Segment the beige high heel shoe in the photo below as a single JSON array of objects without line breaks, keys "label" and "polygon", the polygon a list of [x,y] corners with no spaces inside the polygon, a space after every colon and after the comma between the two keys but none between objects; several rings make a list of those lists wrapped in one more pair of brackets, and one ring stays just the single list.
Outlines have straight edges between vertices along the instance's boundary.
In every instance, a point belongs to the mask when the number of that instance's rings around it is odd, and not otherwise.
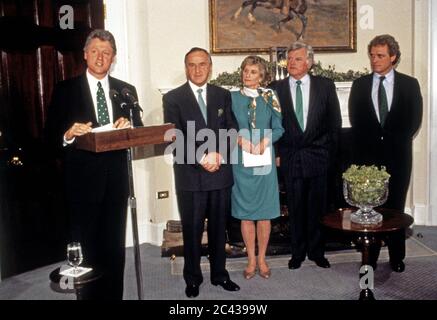
[{"label": "beige high heel shoe", "polygon": [[[255,266],[253,269],[251,268],[251,264],[248,264],[244,271],[243,270],[243,275],[246,280],[248,280],[252,278],[256,275],[257,270],[256,263]],[[252,270],[252,271],[248,271],[248,270]]]},{"label": "beige high heel shoe", "polygon": [[270,278],[271,274],[271,270],[269,268],[266,272],[262,272],[260,269],[259,274],[259,275],[263,278],[267,279]]},{"label": "beige high heel shoe", "polygon": [[258,270],[254,269],[253,271],[249,271],[245,270],[243,271],[243,275],[246,280],[250,280],[252,278],[256,275],[256,271]]},{"label": "beige high heel shoe", "polygon": [[259,270],[259,274],[262,278],[266,279],[270,278],[271,274],[271,272],[270,268],[266,265],[267,269],[266,271],[263,271],[260,266]]}]

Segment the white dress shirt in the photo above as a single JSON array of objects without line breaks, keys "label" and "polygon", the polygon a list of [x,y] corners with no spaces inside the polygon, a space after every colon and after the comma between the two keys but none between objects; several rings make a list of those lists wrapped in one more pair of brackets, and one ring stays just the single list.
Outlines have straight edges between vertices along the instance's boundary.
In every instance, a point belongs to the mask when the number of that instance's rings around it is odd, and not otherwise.
[{"label": "white dress shirt", "polygon": [[[207,87],[207,83],[200,87],[196,85],[189,80],[188,81],[189,85],[195,97],[197,102],[198,102],[198,90],[201,89],[202,89],[202,93],[201,94],[205,104],[206,107],[207,105],[207,100],[206,95]],[[202,163],[205,157],[206,157],[206,153],[204,153],[204,154],[200,160],[199,162]],[[200,110],[200,107],[199,108]]]},{"label": "white dress shirt", "polygon": [[191,89],[193,92],[196,99],[197,101],[198,99],[198,94],[197,90],[200,89],[202,89],[202,93],[201,94],[205,104],[207,107],[207,86],[206,82],[203,86],[199,87],[190,81],[188,81]]},{"label": "white dress shirt", "polygon": [[[393,68],[390,72],[385,75],[386,78],[383,82],[384,87],[386,92],[388,107],[388,111],[390,111],[393,99],[394,79],[394,70]],[[376,73],[373,74],[372,95],[372,99],[374,107],[378,119],[380,122],[379,115],[378,92],[380,80],[381,75]]]},{"label": "white dress shirt", "polygon": [[107,105],[110,121],[110,123],[114,123],[112,102],[110,98],[109,91],[110,91],[109,84],[108,75],[107,75],[102,79],[99,80],[89,73],[88,69],[86,73],[86,74],[91,94],[93,100],[93,104],[96,117],[98,120],[97,105],[97,94],[98,88],[97,84],[100,80],[105,96]]},{"label": "white dress shirt", "polygon": [[[311,80],[309,75],[307,74],[299,80],[303,83],[301,83],[301,87],[303,102],[303,110],[304,130],[303,128],[304,131],[307,125],[307,120],[309,108],[310,85]],[[296,112],[296,96],[297,80],[290,76],[289,79],[289,83],[292,101],[293,103],[294,109]]]},{"label": "white dress shirt", "polygon": [[[109,93],[110,90],[109,85],[108,74],[103,79],[99,80],[89,73],[89,71],[87,68],[86,74],[87,80],[90,90],[93,103],[93,107],[95,112],[96,118],[98,120],[97,105],[97,94],[98,86],[97,84],[100,80],[105,95],[107,106],[110,120],[110,124],[114,122],[113,115],[112,101],[111,101]],[[64,134],[64,141],[63,145],[65,146],[71,144],[75,141],[75,138],[67,141]],[[91,119],[88,120],[91,121]]]}]

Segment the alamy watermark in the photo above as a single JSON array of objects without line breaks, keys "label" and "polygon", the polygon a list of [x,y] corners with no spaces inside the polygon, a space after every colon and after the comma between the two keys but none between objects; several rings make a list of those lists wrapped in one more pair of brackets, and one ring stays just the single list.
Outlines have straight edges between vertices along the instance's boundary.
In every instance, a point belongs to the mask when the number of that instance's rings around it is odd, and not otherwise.
[{"label": "alamy watermark", "polygon": [[[267,138],[269,142],[268,149],[271,153],[272,129],[242,129],[238,131],[234,129],[219,129],[218,132],[208,128],[204,128],[196,132],[195,121],[188,121],[185,133],[179,129],[171,129],[166,131],[164,138],[165,141],[172,142],[165,150],[164,159],[167,164],[200,164],[205,155],[209,153],[215,152],[220,154],[223,160],[222,164],[239,164],[237,140],[239,136],[242,137],[255,144],[260,142],[262,139]],[[269,165],[253,167],[253,175],[266,175],[270,173],[274,164]]]},{"label": "alamy watermark", "polygon": [[[72,290],[75,288],[74,285],[74,278],[70,276],[63,275],[60,277],[59,284],[60,289],[65,290]],[[60,273],[69,269],[70,267],[71,266],[63,265],[62,265],[59,272],[61,272]]]},{"label": "alamy watermark", "polygon": [[362,290],[369,289],[373,290],[374,288],[374,270],[372,266],[368,265],[362,265],[360,269],[360,278],[359,285]]},{"label": "alamy watermark", "polygon": [[359,10],[360,15],[359,24],[360,28],[363,30],[374,30],[374,8],[370,5],[362,5]]},{"label": "alamy watermark", "polygon": [[59,11],[59,25],[62,30],[73,29],[74,29],[74,10],[72,6],[68,5],[62,5]]}]

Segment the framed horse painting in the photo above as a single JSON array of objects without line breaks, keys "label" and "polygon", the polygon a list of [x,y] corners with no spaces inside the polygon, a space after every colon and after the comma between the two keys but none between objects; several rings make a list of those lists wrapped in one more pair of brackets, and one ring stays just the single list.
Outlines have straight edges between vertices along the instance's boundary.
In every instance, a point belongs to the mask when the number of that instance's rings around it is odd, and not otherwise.
[{"label": "framed horse painting", "polygon": [[356,52],[356,0],[209,0],[210,22],[210,40],[211,52],[216,54],[237,53],[268,53],[271,47],[287,47],[296,40],[302,40],[311,45],[318,52]]}]

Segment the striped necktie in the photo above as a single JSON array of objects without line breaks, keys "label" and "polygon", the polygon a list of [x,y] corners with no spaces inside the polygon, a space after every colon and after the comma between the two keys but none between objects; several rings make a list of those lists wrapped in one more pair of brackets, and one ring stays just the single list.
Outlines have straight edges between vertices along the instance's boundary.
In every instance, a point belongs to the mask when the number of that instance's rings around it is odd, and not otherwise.
[{"label": "striped necktie", "polygon": [[203,89],[199,89],[197,90],[198,94],[198,103],[204,119],[205,121],[206,124],[207,122],[207,108],[204,100],[202,96]]}]

